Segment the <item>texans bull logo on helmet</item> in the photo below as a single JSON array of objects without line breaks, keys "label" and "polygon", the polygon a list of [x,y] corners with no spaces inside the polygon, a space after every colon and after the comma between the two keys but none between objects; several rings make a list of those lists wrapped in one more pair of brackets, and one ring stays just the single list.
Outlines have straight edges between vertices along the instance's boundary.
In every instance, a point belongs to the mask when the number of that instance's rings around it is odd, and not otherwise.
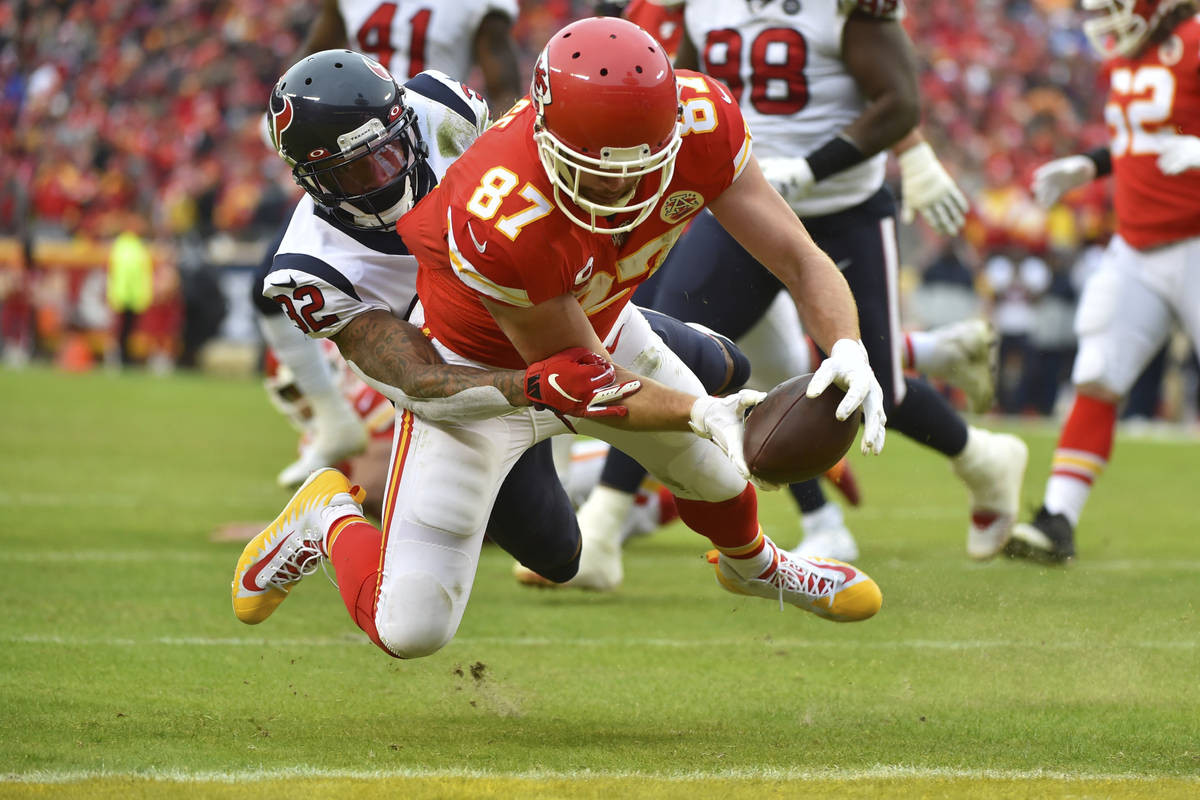
[{"label": "texans bull logo on helmet", "polygon": [[[270,108],[271,114],[271,133],[276,150],[283,155],[282,135],[292,123],[294,118],[294,109],[289,97],[283,94],[277,89],[273,96]],[[281,103],[282,107],[278,109],[276,107],[277,103]]]}]

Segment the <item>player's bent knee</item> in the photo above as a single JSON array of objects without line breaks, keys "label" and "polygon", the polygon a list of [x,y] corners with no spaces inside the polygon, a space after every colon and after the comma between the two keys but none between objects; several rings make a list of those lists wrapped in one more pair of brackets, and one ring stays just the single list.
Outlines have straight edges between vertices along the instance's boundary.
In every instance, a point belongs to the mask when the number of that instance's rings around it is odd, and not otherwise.
[{"label": "player's bent knee", "polygon": [[411,573],[399,576],[392,584],[386,604],[381,603],[376,620],[376,628],[380,640],[389,652],[399,658],[410,659],[431,655],[448,643],[457,630],[459,616],[455,612],[454,602],[450,594],[434,576],[426,573]]},{"label": "player's bent knee", "polygon": [[580,552],[577,548],[573,554],[565,559],[551,559],[541,558],[522,561],[523,565],[545,578],[556,583],[565,583],[577,574],[580,562]]}]

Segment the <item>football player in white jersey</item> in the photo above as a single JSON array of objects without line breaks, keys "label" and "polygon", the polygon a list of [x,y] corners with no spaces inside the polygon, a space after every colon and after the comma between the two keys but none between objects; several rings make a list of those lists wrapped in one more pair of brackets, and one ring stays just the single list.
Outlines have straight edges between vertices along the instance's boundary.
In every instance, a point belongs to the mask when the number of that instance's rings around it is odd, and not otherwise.
[{"label": "football player in white jersey", "polygon": [[[752,129],[764,173],[781,192],[817,242],[841,268],[857,300],[865,344],[885,392],[889,426],[947,456],[972,497],[966,550],[973,558],[986,559],[1000,552],[1010,537],[1028,450],[1018,438],[968,427],[944,398],[922,381],[904,378],[901,364],[894,201],[884,182],[886,151],[905,138],[919,122],[916,68],[910,43],[899,21],[903,9],[896,0],[817,0],[733,3],[716,0],[688,0],[685,7],[685,34],[678,60],[681,67],[691,64],[726,83]],[[781,286],[708,215],[699,218],[665,263],[653,306],[677,318],[695,320],[737,339],[764,315]],[[756,367],[771,353],[748,353]],[[689,268],[672,270],[672,261]]]},{"label": "football player in white jersey", "polygon": [[[377,0],[324,0],[301,49],[301,55],[349,46],[374,58],[393,74],[405,80],[431,68],[453,76],[467,77],[473,63],[479,66],[491,109],[505,111],[522,92],[511,26],[519,11],[515,0],[407,0],[384,2]],[[278,245],[278,239],[270,247],[253,283],[252,300],[258,313],[260,330],[279,359],[289,366],[313,407],[315,434],[297,459],[278,474],[278,484],[293,489],[314,469],[332,464],[367,447],[357,417],[341,396],[329,368],[311,340],[297,334],[290,321],[281,314],[278,306],[262,296],[260,287]]]},{"label": "football player in white jersey", "polygon": [[480,67],[485,94],[493,113],[505,111],[523,92],[511,27],[518,14],[518,3],[513,0],[343,0],[323,0],[319,16],[314,20],[303,48],[304,54],[345,46],[372,56],[396,76],[412,77],[429,68],[466,79],[473,64]]}]

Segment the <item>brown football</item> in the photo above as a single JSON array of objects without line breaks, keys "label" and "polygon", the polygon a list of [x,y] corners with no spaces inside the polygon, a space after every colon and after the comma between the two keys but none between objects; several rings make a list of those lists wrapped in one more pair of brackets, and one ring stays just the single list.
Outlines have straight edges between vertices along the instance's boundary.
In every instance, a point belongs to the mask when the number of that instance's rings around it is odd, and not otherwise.
[{"label": "brown football", "polygon": [[835,412],[845,393],[835,385],[830,385],[819,397],[809,399],[805,393],[813,374],[806,374],[789,379],[772,389],[761,403],[753,408],[746,420],[743,450],[747,465],[754,475],[776,484],[790,484],[817,477],[834,465],[847,453],[858,432],[862,418],[861,409],[843,421],[836,420]]}]

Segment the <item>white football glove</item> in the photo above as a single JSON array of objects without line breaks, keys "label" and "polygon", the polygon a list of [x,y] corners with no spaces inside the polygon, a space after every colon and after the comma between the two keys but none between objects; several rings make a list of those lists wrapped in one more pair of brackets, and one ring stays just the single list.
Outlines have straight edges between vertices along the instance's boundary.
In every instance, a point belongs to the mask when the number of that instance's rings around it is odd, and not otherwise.
[{"label": "white football glove", "polygon": [[722,398],[706,396],[698,398],[693,404],[690,415],[690,426],[696,434],[715,443],[730,459],[740,475],[760,489],[771,490],[781,487],[752,475],[745,460],[743,449],[745,421],[746,414],[766,397],[766,393],[744,389]]},{"label": "white football glove", "polygon": [[800,199],[807,195],[815,182],[812,171],[806,159],[802,157],[766,157],[758,161],[764,176],[771,185],[789,202]]},{"label": "white football glove", "polygon": [[898,155],[898,162],[900,170],[902,202],[902,220],[910,225],[919,211],[928,224],[943,236],[954,236],[962,228],[969,205],[964,195],[936,157],[928,143],[921,142]]},{"label": "white football glove", "polygon": [[860,340],[840,339],[832,347],[828,358],[823,361],[810,381],[806,394],[810,398],[818,396],[833,382],[846,393],[835,413],[838,420],[845,420],[861,406],[864,417],[861,451],[865,454],[879,454],[884,446],[886,417],[883,408],[883,395],[881,387],[869,364],[867,353]]},{"label": "white football glove", "polygon": [[1188,170],[1200,168],[1200,138],[1186,135],[1171,135],[1159,137],[1160,153],[1156,164],[1165,175],[1177,175]]},{"label": "white football glove", "polygon": [[1032,177],[1032,188],[1036,201],[1044,207],[1049,208],[1065,193],[1089,182],[1096,178],[1096,164],[1085,155],[1073,155],[1048,162],[1035,170]]}]

